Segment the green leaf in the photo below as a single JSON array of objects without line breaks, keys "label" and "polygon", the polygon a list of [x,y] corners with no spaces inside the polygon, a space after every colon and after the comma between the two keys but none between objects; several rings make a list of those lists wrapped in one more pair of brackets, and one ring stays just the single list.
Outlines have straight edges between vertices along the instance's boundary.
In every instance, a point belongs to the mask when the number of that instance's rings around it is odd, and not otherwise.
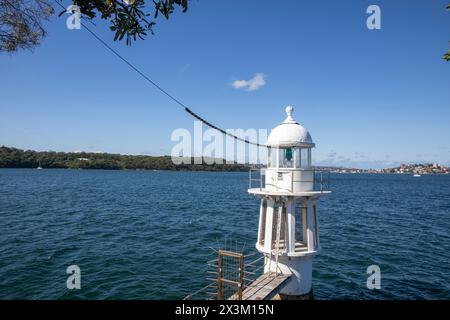
[{"label": "green leaf", "polygon": [[447,61],[450,61],[450,49],[448,52],[444,54],[443,59]]}]

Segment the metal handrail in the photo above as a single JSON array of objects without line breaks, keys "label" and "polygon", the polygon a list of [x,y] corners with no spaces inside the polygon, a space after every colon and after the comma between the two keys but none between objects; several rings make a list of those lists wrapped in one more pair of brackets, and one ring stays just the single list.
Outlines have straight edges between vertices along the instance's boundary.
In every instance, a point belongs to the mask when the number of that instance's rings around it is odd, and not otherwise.
[{"label": "metal handrail", "polygon": [[[316,173],[319,173],[320,185],[320,189],[316,191],[322,191],[320,192],[327,191],[331,191],[331,174],[330,176],[331,171],[329,170],[314,169],[313,188],[313,190],[316,190]],[[327,174],[326,178],[324,178],[324,174]]]},{"label": "metal handrail", "polygon": [[[259,181],[260,184],[259,189],[262,190],[263,188],[263,180],[261,172],[262,169],[249,169],[249,189],[253,188],[252,187],[252,181]],[[257,172],[258,170],[260,173],[259,178],[256,179],[252,178],[252,173],[253,171]]]},{"label": "metal handrail", "polygon": [[209,293],[205,291],[213,287],[211,284],[211,283],[206,286],[196,291],[195,292],[184,297],[182,300],[190,300],[195,296],[201,293]]},{"label": "metal handrail", "polygon": [[[291,170],[291,191],[292,193],[294,183],[313,183],[313,190],[322,192],[327,191],[331,191],[331,171],[327,170],[315,169],[294,169],[296,170],[313,171],[313,180],[294,180]],[[256,181],[259,182],[259,189],[261,190],[265,188],[265,181],[263,181],[263,177],[262,170],[266,169],[249,169],[249,189],[252,189],[252,182]],[[258,178],[254,178],[251,173],[258,170],[260,174]],[[282,170],[281,172],[287,172]]]}]

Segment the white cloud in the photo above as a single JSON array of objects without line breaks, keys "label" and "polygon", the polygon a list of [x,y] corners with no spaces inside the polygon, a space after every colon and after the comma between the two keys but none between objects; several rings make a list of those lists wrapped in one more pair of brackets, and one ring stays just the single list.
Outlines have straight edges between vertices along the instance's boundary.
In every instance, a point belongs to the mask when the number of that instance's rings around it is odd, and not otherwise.
[{"label": "white cloud", "polygon": [[256,73],[253,78],[248,80],[237,80],[233,81],[232,86],[237,89],[246,89],[249,91],[253,91],[258,89],[266,84],[265,75],[261,73]]},{"label": "white cloud", "polygon": [[181,75],[182,74],[186,71],[192,67],[191,64],[187,63],[189,64],[185,64],[180,70]]}]

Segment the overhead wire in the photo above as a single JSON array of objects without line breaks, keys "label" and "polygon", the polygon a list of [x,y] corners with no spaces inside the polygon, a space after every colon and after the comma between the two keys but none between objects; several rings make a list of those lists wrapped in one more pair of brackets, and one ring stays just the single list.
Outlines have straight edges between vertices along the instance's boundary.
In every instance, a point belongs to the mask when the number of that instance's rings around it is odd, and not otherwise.
[{"label": "overhead wire", "polygon": [[[81,21],[80,22],[81,26],[88,32],[98,41],[112,53],[121,60],[144,79],[149,83],[174,102],[181,107],[191,116],[200,121],[207,126],[222,133],[223,134],[241,142],[259,147],[269,147],[266,145],[255,142],[250,141],[246,139],[239,137],[223,129],[222,129],[211,123],[193,111],[186,105],[167,91],[154,81],[136,66],[129,61],[119,53],[107,43],[99,36]],[[54,0],[62,9],[66,11],[66,9],[61,3],[56,0]]]}]

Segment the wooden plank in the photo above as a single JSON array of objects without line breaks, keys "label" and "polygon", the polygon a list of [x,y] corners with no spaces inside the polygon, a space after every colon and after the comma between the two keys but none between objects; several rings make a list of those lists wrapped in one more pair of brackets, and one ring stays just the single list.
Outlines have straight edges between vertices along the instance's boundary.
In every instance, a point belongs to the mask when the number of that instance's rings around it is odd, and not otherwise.
[{"label": "wooden plank", "polygon": [[261,298],[263,298],[271,292],[277,289],[278,287],[285,279],[281,278],[275,278],[270,281],[260,290],[254,293],[254,297],[256,295],[260,297]]},{"label": "wooden plank", "polygon": [[272,279],[269,277],[262,276],[249,285],[244,291],[243,295],[248,297],[254,294],[269,284]]},{"label": "wooden plank", "polygon": [[245,288],[243,294],[247,295],[247,296],[258,290],[260,288],[264,286],[265,285],[265,281],[267,281],[267,278],[263,276],[261,276],[251,283],[250,284],[250,285]]},{"label": "wooden plank", "polygon": [[266,300],[270,299],[274,296],[280,291],[282,286],[286,281],[289,278],[284,276],[284,277],[278,276],[280,277],[272,277],[268,279],[269,281],[263,286],[251,294],[250,294],[246,297],[246,300]]},{"label": "wooden plank", "polygon": [[[272,298],[286,285],[290,275],[263,274],[253,282],[243,291],[242,296],[242,300],[268,300]],[[233,296],[230,298],[235,299],[238,297]]]},{"label": "wooden plank", "polygon": [[[261,288],[264,287],[267,281],[267,277],[264,275],[258,278],[245,288],[244,293],[248,296],[255,292]],[[236,294],[229,298],[233,300],[237,299],[237,298]],[[243,297],[242,299],[245,300],[247,300]]]}]

